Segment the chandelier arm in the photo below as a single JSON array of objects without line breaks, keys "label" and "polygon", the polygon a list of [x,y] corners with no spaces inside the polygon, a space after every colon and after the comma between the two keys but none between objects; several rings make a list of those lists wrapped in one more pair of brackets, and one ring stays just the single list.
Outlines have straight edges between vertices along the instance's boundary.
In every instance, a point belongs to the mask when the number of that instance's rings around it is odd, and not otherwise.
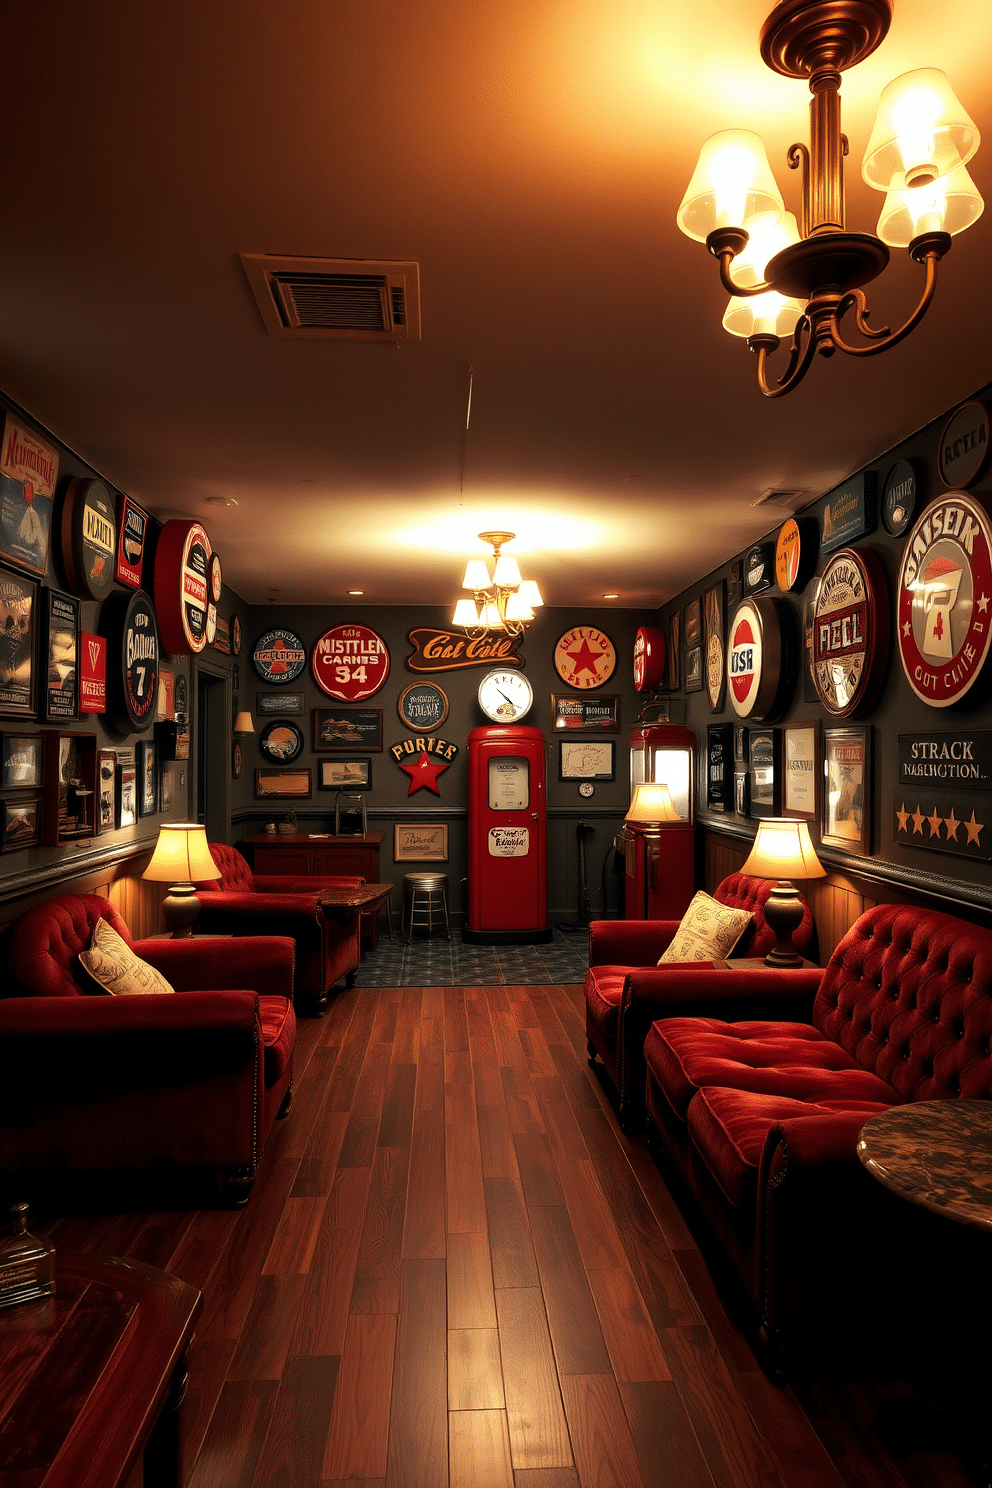
[{"label": "chandelier arm", "polygon": [[765,282],[746,288],[735,283],[729,272],[731,262],[735,255],[731,249],[725,248],[719,252],[720,276],[721,282],[726,291],[735,297],[749,298],[767,293],[775,288],[772,284]]},{"label": "chandelier arm", "polygon": [[837,308],[836,317],[838,324],[849,309],[854,308],[855,314],[855,322],[858,332],[868,339],[877,340],[888,337],[892,334],[890,327],[872,328],[866,323],[870,312],[864,292],[860,289],[854,289],[842,298]]},{"label": "chandelier arm", "polygon": [[778,339],[772,336],[755,336],[748,339],[748,347],[758,355],[758,381],[761,392],[768,398],[777,398],[789,392],[803,380],[814,356],[816,343],[809,317],[804,314],[797,321],[791,346],[789,363],[783,376],[774,384],[769,383],[766,376],[768,356],[778,347]]},{"label": "chandelier arm", "polygon": [[799,223],[801,239],[808,237],[809,227],[809,149],[805,144],[798,142],[790,146],[787,155],[787,162],[790,169],[795,170],[801,167],[800,216]]},{"label": "chandelier arm", "polygon": [[908,319],[896,331],[891,331],[884,337],[867,346],[851,346],[844,341],[839,330],[840,314],[849,306],[846,302],[851,301],[852,295],[845,296],[838,308],[838,314],[829,321],[829,333],[831,341],[835,348],[849,355],[863,357],[877,354],[897,344],[908,336],[925,314],[932,300],[936,284],[937,266],[942,254],[939,244],[928,248],[921,254],[926,266],[926,279],[921,299]]}]

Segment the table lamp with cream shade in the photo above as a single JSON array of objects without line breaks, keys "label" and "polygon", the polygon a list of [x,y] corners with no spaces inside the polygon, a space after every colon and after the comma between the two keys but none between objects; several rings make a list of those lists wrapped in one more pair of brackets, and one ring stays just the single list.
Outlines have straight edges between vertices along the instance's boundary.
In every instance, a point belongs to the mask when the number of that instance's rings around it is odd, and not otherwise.
[{"label": "table lamp with cream shade", "polygon": [[765,957],[765,965],[782,968],[802,967],[804,958],[794,949],[792,936],[803,920],[804,904],[791,880],[824,877],[826,873],[814,850],[805,819],[768,818],[760,822],[750,853],[740,870],[743,875],[775,881],[775,886],[762,907],[765,920],[777,936],[776,943]]},{"label": "table lamp with cream shade", "polygon": [[193,925],[201,909],[195,888],[196,883],[222,876],[211,855],[204,825],[191,823],[162,824],[152,857],[141,877],[145,880],[170,883],[170,890],[162,905],[167,929],[171,930],[172,938],[191,937]]}]

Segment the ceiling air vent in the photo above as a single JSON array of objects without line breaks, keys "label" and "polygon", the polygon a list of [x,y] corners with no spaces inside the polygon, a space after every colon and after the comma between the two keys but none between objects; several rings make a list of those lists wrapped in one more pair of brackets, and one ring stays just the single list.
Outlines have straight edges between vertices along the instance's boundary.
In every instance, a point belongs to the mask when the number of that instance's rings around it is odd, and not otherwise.
[{"label": "ceiling air vent", "polygon": [[372,341],[420,340],[419,265],[413,262],[379,262],[367,260],[286,257],[243,253],[240,257],[270,336]]},{"label": "ceiling air vent", "polygon": [[781,507],[794,512],[807,503],[809,499],[809,492],[805,489],[788,489],[770,488],[749,504],[753,507],[768,505]]}]

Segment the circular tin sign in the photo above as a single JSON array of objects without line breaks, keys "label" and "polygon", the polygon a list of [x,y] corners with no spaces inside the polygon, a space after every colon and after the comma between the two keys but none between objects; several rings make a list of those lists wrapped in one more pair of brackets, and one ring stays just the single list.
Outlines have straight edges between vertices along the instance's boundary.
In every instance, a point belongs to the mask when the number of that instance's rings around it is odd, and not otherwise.
[{"label": "circular tin sign", "polygon": [[744,561],[744,580],[746,590],[750,593],[760,592],[769,588],[772,583],[772,571],[774,564],[774,555],[770,545],[756,544],[747,550]]},{"label": "circular tin sign", "polygon": [[952,414],[946,423],[940,437],[938,453],[938,469],[943,485],[950,487],[967,487],[983,472],[989,456],[989,415],[984,405],[974,400],[964,404]]},{"label": "circular tin sign", "polygon": [[440,687],[430,682],[419,682],[408,686],[401,692],[397,705],[399,715],[404,724],[413,731],[427,732],[439,727],[446,719],[449,707],[448,698]]},{"label": "circular tin sign", "polygon": [[295,633],[287,629],[277,628],[265,632],[255,643],[252,659],[257,674],[267,683],[278,686],[290,683],[302,672],[306,664],[306,653],[303,640]]},{"label": "circular tin sign", "polygon": [[297,759],[304,749],[304,735],[296,724],[288,720],[276,720],[269,723],[263,730],[259,739],[259,745],[262,755],[272,763],[287,764]]},{"label": "circular tin sign", "polygon": [[217,553],[213,552],[210,557],[209,572],[209,580],[210,596],[215,604],[219,603],[222,596],[223,582],[221,561]]},{"label": "circular tin sign", "polygon": [[104,600],[112,590],[115,574],[116,544],[116,501],[102,481],[77,477],[68,484],[63,501],[61,531],[63,561],[69,588],[77,595],[85,599]]},{"label": "circular tin sign", "polygon": [[217,607],[212,601],[207,605],[205,635],[207,644],[212,645],[215,641],[217,629]]},{"label": "circular tin sign", "polygon": [[987,656],[992,635],[992,524],[984,508],[959,491],[941,497],[923,511],[905,544],[900,571],[898,599],[898,641],[903,668],[914,694],[932,706],[944,708],[961,700],[977,680]]},{"label": "circular tin sign", "polygon": [[817,693],[825,710],[836,717],[852,717],[864,712],[873,704],[887,664],[889,637],[889,603],[887,586],[881,564],[869,553],[845,547],[831,557],[820,580],[814,600],[812,634],[812,672]]},{"label": "circular tin sign", "polygon": [[154,564],[154,594],[164,646],[172,654],[197,653],[204,651],[208,641],[207,634],[211,548],[209,537],[200,523],[186,519],[172,519],[165,523],[159,536]]},{"label": "circular tin sign", "polygon": [[594,626],[580,625],[568,631],[559,638],[554,651],[554,665],[560,677],[570,686],[583,690],[596,688],[604,684],[613,673],[616,663],[616,652],[612,642],[606,634]]},{"label": "circular tin sign", "polygon": [[143,729],[153,722],[157,705],[160,658],[156,614],[150,598],[143,590],[126,594],[118,592],[108,598],[102,609],[100,619],[101,633],[107,637],[107,714],[114,726],[125,733]]},{"label": "circular tin sign", "polygon": [[780,615],[773,601],[747,598],[741,602],[732,618],[727,666],[728,695],[735,714],[743,718],[765,719],[773,712],[783,677],[783,635]]},{"label": "circular tin sign", "polygon": [[385,642],[376,632],[363,625],[349,623],[333,627],[318,638],[311,654],[311,670],[315,681],[325,694],[342,702],[360,702],[376,694],[386,682],[390,668],[390,654]]},{"label": "circular tin sign", "polygon": [[887,473],[884,484],[881,505],[881,516],[884,528],[892,536],[899,537],[906,531],[912,518],[918,494],[918,484],[915,470],[908,461],[899,461],[894,464]]},{"label": "circular tin sign", "polygon": [[665,659],[665,640],[663,632],[659,628],[642,626],[636,632],[633,650],[633,674],[634,686],[637,691],[652,691],[661,685],[664,673]]}]

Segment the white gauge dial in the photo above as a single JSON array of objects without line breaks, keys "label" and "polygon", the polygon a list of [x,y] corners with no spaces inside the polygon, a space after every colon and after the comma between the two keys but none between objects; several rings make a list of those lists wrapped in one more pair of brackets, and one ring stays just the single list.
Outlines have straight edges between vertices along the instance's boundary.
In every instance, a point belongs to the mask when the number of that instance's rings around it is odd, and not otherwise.
[{"label": "white gauge dial", "polygon": [[519,720],[528,712],[533,703],[533,690],[528,680],[517,671],[500,669],[488,673],[481,681],[478,692],[479,703],[486,715],[496,723],[508,724]]}]

